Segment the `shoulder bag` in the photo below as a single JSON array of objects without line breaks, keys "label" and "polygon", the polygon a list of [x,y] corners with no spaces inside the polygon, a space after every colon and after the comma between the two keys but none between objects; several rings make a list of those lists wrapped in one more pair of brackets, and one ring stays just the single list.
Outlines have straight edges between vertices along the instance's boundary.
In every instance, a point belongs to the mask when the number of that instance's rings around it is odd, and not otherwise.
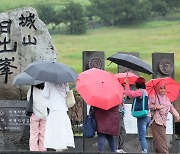
[{"label": "shoulder bag", "polygon": [[140,89],[142,93],[142,97],[140,97],[134,98],[131,111],[131,114],[133,117],[140,118],[147,116],[149,111],[148,102],[148,96],[145,96],[145,95],[142,89]]},{"label": "shoulder bag", "polygon": [[76,102],[75,99],[73,92],[73,90],[71,90],[67,92],[66,103],[67,107],[69,108],[74,106]]},{"label": "shoulder bag", "polygon": [[89,115],[86,116],[84,121],[83,124],[83,136],[87,138],[93,138],[95,136],[96,130],[96,123],[93,113],[91,112],[91,108],[89,114]]}]

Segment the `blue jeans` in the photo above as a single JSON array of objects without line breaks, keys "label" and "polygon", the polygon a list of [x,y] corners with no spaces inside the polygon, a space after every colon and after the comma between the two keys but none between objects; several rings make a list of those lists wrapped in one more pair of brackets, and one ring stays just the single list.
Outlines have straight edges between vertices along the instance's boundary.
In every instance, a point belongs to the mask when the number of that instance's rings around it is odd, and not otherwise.
[{"label": "blue jeans", "polygon": [[116,148],[115,141],[112,135],[101,133],[97,133],[98,137],[98,146],[99,152],[104,152],[105,142],[105,138],[108,140],[111,151],[114,152],[116,151]]},{"label": "blue jeans", "polygon": [[137,118],[138,135],[139,139],[141,145],[142,153],[147,153],[147,147],[146,136],[146,132],[151,119],[149,118],[151,117],[147,116],[142,118]]}]

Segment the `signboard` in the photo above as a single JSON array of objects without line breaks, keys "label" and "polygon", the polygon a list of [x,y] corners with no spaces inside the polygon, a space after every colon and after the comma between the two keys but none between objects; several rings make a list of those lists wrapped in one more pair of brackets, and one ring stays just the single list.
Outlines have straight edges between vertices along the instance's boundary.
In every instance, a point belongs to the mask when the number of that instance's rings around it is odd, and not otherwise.
[{"label": "signboard", "polygon": [[[131,106],[133,105],[129,104],[125,104],[125,113],[124,122],[127,135],[128,134],[137,134],[137,119],[131,115]],[[167,119],[166,135],[167,134],[173,134],[173,118],[172,114],[169,113]]]},{"label": "signboard", "polygon": [[17,100],[0,100],[0,131],[20,131],[20,132],[24,130],[24,129],[29,130],[29,118],[30,117],[26,116],[25,111],[27,105],[27,101]]}]

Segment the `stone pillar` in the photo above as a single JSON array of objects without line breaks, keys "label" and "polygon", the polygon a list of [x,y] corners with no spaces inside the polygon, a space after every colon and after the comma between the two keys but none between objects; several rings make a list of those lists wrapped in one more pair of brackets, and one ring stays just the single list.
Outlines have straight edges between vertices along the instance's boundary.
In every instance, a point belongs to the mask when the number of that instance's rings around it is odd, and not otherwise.
[{"label": "stone pillar", "polygon": [[154,73],[153,74],[153,78],[164,77],[170,77],[174,78],[174,53],[152,53],[152,68]]},{"label": "stone pillar", "polygon": [[[83,51],[83,71],[87,70],[91,68],[96,68],[104,70],[104,52],[100,51]],[[83,151],[98,151],[97,145],[96,142],[97,144],[97,139],[96,137],[88,139],[83,137]],[[83,122],[84,120],[84,119],[87,114],[87,108],[88,108],[85,102],[83,104]]]}]

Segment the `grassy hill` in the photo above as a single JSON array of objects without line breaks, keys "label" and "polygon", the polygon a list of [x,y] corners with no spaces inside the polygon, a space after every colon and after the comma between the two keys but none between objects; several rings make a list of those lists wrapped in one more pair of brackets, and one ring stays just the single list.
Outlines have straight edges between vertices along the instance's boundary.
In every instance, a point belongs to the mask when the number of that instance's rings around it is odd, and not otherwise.
[{"label": "grassy hill", "polygon": [[[153,52],[170,53],[174,53],[175,61],[175,76],[176,80],[180,80],[180,53],[179,55],[180,47],[180,21],[150,21],[152,22],[147,22],[135,26],[121,27],[104,27],[96,29],[88,30],[87,34],[81,35],[64,35],[60,34],[52,35],[53,41],[57,49],[58,53],[58,61],[65,63],[71,66],[79,72],[83,71],[82,70],[82,51],[104,51],[106,58],[119,51],[124,52],[140,52],[140,57],[151,65],[151,56]],[[108,67],[109,61],[105,60],[105,69],[109,71],[116,72],[117,68],[116,64],[112,64]],[[150,78],[150,76],[145,76],[146,78]]]}]

